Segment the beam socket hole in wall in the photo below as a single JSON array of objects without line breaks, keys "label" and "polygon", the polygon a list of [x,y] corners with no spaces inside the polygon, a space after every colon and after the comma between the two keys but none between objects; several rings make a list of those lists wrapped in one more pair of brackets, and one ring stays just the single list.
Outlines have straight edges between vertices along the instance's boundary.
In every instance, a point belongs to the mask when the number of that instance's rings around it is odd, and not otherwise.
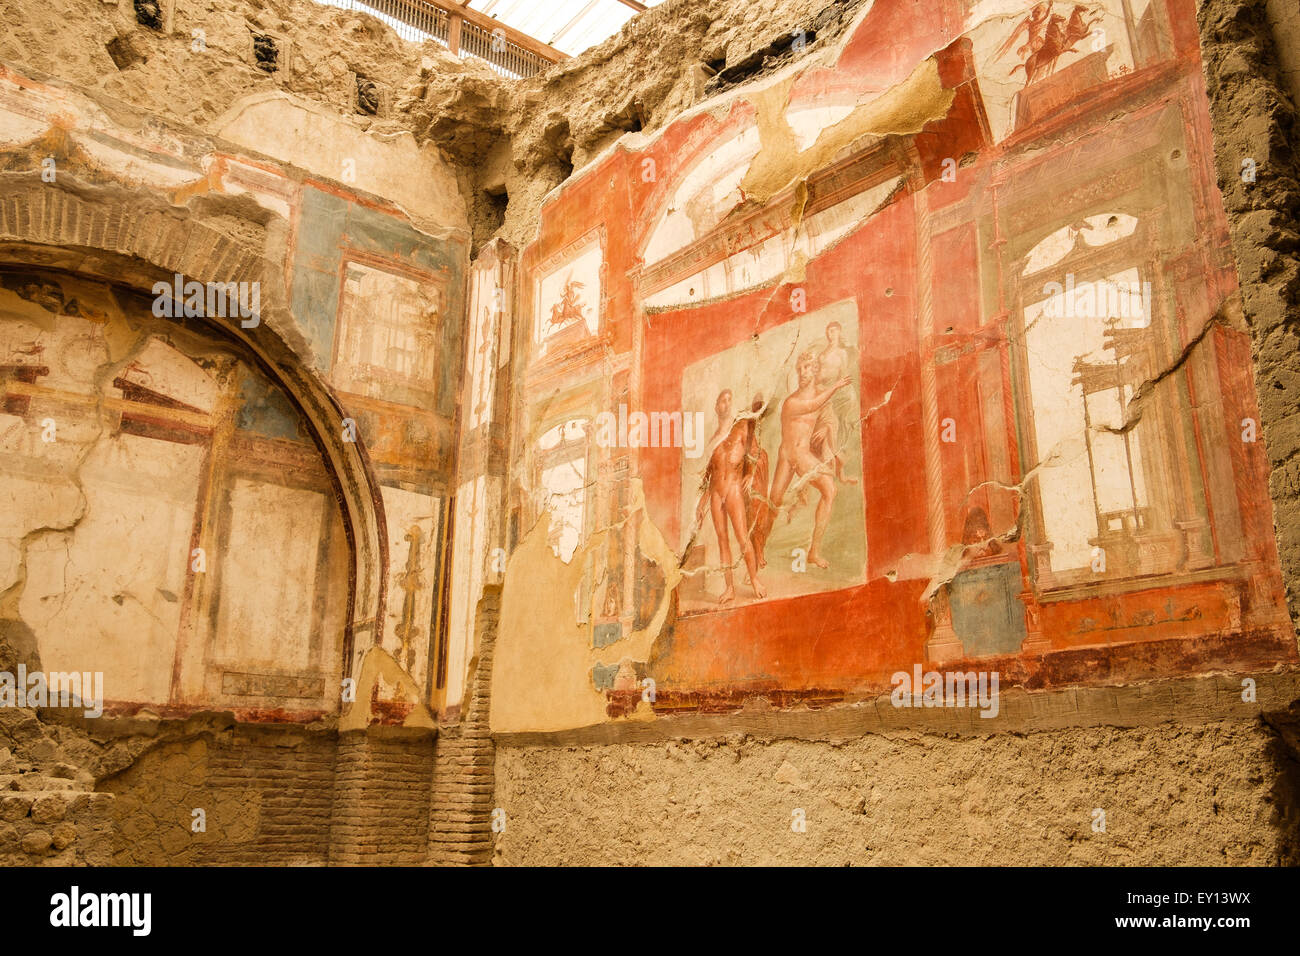
[{"label": "beam socket hole in wall", "polygon": [[134,0],[134,8],[137,22],[152,29],[161,31],[163,27],[163,13],[160,0]]},{"label": "beam socket hole in wall", "polygon": [[[796,33],[793,32],[780,36],[765,46],[756,50],[734,65],[722,69],[709,83],[709,92],[718,92],[740,84],[747,80],[774,70],[789,59],[792,54]],[[803,37],[804,43],[810,45],[815,38],[815,34],[808,30]]]},{"label": "beam socket hole in wall", "polygon": [[553,151],[561,174],[560,181],[567,180],[572,174],[574,170],[573,158],[574,144],[570,129],[570,125],[567,119],[563,119],[548,129],[545,135],[545,142]]},{"label": "beam socket hole in wall", "polygon": [[253,34],[253,49],[255,64],[258,68],[268,73],[276,72],[278,68],[279,49],[274,37],[262,34]]},{"label": "beam socket hole in wall", "polygon": [[380,107],[380,94],[377,84],[372,80],[358,73],[356,77],[357,97],[357,108],[361,113],[369,115],[377,115]]},{"label": "beam socket hole in wall", "polygon": [[606,122],[610,127],[628,132],[640,132],[644,129],[645,119],[645,111],[641,102],[635,99],[630,101],[620,110],[606,118]]},{"label": "beam socket hole in wall", "polygon": [[137,50],[129,35],[119,35],[105,45],[106,50],[119,71],[124,70],[140,62],[145,62],[145,58]]},{"label": "beam socket hole in wall", "polygon": [[500,229],[504,224],[509,198],[507,190],[503,187],[490,188],[484,191],[486,213],[490,229],[494,233]]}]

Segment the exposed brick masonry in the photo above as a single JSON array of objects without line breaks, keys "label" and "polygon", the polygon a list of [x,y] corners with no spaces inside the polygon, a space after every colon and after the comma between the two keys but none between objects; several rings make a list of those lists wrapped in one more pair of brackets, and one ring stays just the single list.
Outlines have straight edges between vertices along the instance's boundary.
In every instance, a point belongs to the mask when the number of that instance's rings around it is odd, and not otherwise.
[{"label": "exposed brick masonry", "polygon": [[492,657],[500,606],[500,587],[489,585],[479,603],[476,619],[476,638],[479,654],[471,687],[468,710],[459,726],[442,732],[438,740],[435,763],[431,811],[429,821],[429,862],[433,864],[459,864],[482,865],[490,862],[493,854],[492,811],[495,806],[494,787],[495,747],[488,727],[490,680]]}]

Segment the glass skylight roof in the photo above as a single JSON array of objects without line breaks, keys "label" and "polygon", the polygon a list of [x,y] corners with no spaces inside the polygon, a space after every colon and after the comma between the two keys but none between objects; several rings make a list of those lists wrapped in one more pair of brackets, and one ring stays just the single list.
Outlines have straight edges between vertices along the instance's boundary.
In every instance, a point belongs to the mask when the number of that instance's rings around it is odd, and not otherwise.
[{"label": "glass skylight roof", "polygon": [[[480,13],[570,56],[576,55],[612,36],[639,11],[638,6],[647,8],[659,5],[664,0],[634,0],[633,4],[620,0],[468,0],[440,0],[432,5],[450,13],[467,6]],[[370,13],[392,26],[403,38],[413,42],[421,42],[431,35],[413,24],[421,22],[421,16],[411,17],[401,0],[316,0],[321,4]],[[446,43],[445,28],[440,35],[435,29],[434,38]]]},{"label": "glass skylight roof", "polygon": [[[470,0],[469,6],[569,55],[576,55],[616,33],[638,11],[621,0]],[[657,6],[663,0],[639,0],[644,7]]]}]

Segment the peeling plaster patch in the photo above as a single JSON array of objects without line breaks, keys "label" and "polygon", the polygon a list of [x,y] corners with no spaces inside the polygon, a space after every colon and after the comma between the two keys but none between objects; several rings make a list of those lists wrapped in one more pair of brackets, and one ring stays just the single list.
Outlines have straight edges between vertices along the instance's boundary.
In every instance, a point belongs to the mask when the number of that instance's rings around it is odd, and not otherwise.
[{"label": "peeling plaster patch", "polygon": [[[806,184],[802,181],[795,187],[791,213],[791,227],[770,239],[760,247],[735,253],[722,262],[686,278],[648,297],[643,305],[647,314],[708,305],[740,296],[764,287],[803,283],[806,279],[806,267],[812,259],[832,251],[843,241],[869,225],[874,217],[897,199],[906,187],[905,179],[899,175],[863,191],[850,199],[805,218],[807,194]],[[719,282],[727,287],[723,290],[713,288]]]},{"label": "peeling plaster patch", "polygon": [[193,183],[201,177],[192,167],[130,145],[122,141],[99,136],[92,132],[71,135],[68,139],[91,160],[109,172],[117,174],[125,182],[147,184],[164,190],[175,189]]},{"label": "peeling plaster patch", "polygon": [[944,88],[940,78],[937,60],[932,57],[924,61],[902,82],[855,109],[845,118],[822,132],[811,148],[800,150],[798,136],[790,124],[785,111],[794,78],[751,95],[756,109],[762,148],[750,166],[741,187],[749,201],[763,204],[815,171],[828,165],[839,152],[864,139],[919,133],[928,122],[944,119],[954,100],[956,92]]},{"label": "peeling plaster patch", "polygon": [[[665,625],[673,592],[683,578],[679,558],[646,513],[644,493],[639,479],[629,479],[630,502],[623,523],[593,532],[567,564],[548,545],[551,517],[549,510],[522,539],[509,560],[503,588],[500,623],[496,646],[490,723],[493,731],[558,730],[606,721],[606,698],[593,681],[593,670],[629,661],[644,662]],[[589,624],[575,621],[574,605],[586,571],[586,558],[606,544],[610,531],[635,524],[639,553],[659,566],[665,577],[665,590],[647,626],[603,648],[593,647]],[[652,716],[643,705],[636,716]]]},{"label": "peeling plaster patch", "polygon": [[[397,696],[407,698],[414,705],[401,726],[433,729],[437,724],[431,712],[422,702],[424,696],[423,692],[390,654],[381,647],[372,647],[364,653],[355,689],[356,697],[339,719],[338,731],[363,730],[372,722],[370,701],[374,692],[381,682],[390,687],[396,688]],[[385,700],[392,699],[392,693],[383,695]]]},{"label": "peeling plaster patch", "polygon": [[629,508],[629,517],[639,514],[641,519],[637,528],[638,547],[642,554],[661,568],[666,577],[664,593],[649,625],[641,631],[635,631],[628,638],[627,656],[635,660],[645,660],[653,643],[658,636],[666,620],[670,596],[682,579],[680,568],[681,557],[670,548],[659,529],[650,520],[646,512],[644,490],[640,479],[631,479],[629,491],[632,503]]},{"label": "peeling plaster patch", "polygon": [[[91,373],[90,378],[99,400],[94,424],[88,421],[65,421],[62,426],[62,441],[46,444],[41,441],[39,427],[29,428],[20,416],[0,415],[5,424],[0,435],[0,455],[52,459],[57,476],[44,472],[38,476],[38,500],[45,500],[47,508],[32,507],[32,498],[24,498],[22,509],[5,510],[9,518],[22,514],[26,520],[4,528],[4,591],[0,595],[0,617],[17,620],[24,618],[20,608],[24,598],[28,576],[28,552],[50,549],[44,538],[72,533],[88,513],[89,504],[81,479],[81,470],[94,453],[104,435],[109,413],[103,406],[104,391],[115,372],[125,367],[149,342],[148,336],[126,330],[123,325],[111,322],[104,327],[102,340],[108,351],[92,368],[77,368]],[[54,313],[7,289],[0,289],[0,310],[8,321],[28,325],[46,334],[54,332],[57,320]],[[80,297],[89,309],[117,314],[116,303],[109,292],[101,296]]]},{"label": "peeling plaster patch", "polygon": [[585,572],[585,554],[606,539],[603,532],[592,535],[569,564],[553,553],[549,543],[551,515],[547,510],[532,530],[525,534],[508,560],[503,589],[493,680],[490,722],[493,732],[530,729],[555,730],[601,722],[605,719],[605,697],[592,685],[590,643],[583,627],[575,622],[573,602]]},{"label": "peeling plaster patch", "polygon": [[448,232],[442,224],[466,221],[465,205],[450,168],[437,157],[435,148],[417,146],[414,136],[406,131],[377,135],[358,128],[346,119],[308,101],[280,93],[258,93],[238,102],[212,125],[218,136],[260,153],[272,155],[335,182],[353,182],[355,187],[390,199],[422,229],[438,236]]},{"label": "peeling plaster patch", "polygon": [[[186,502],[197,490],[198,457],[186,445],[142,455],[144,439],[112,432],[112,413],[104,404],[114,380],[150,351],[165,351],[154,334],[132,330],[120,319],[108,322],[102,333],[109,355],[94,370],[92,380],[97,402],[93,421],[63,420],[59,442],[27,449],[28,457],[75,456],[75,461],[63,464],[63,473],[76,495],[75,509],[60,514],[58,521],[26,532],[20,543],[19,575],[0,600],[0,615],[24,621],[36,633],[43,663],[53,669],[91,669],[113,674],[110,698],[166,701],[170,671],[154,665],[172,658],[180,608],[150,583],[163,580],[173,589],[181,588],[186,553],[142,546],[149,540],[147,516],[166,506],[183,511]],[[148,505],[121,491],[133,478],[151,474],[156,487],[167,490]],[[109,292],[101,299],[81,297],[85,307],[102,306],[105,314],[121,316]],[[88,645],[80,623],[95,617],[103,622],[97,639]],[[131,648],[122,648],[112,637],[126,633],[135,635]],[[111,579],[105,579],[104,561],[111,565]],[[103,602],[111,596],[113,608]]]},{"label": "peeling plaster patch", "polygon": [[0,146],[8,146],[26,143],[36,139],[46,132],[48,124],[40,119],[30,118],[11,110],[0,110]]}]

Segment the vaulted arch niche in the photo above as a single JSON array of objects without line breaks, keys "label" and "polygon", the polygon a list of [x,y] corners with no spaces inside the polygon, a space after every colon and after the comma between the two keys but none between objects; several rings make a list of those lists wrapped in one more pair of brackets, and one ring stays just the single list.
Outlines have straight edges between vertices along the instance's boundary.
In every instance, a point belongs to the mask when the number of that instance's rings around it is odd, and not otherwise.
[{"label": "vaulted arch niche", "polygon": [[128,288],[47,268],[4,265],[0,270],[0,494],[8,504],[0,518],[0,588],[9,629],[24,636],[28,658],[47,671],[100,672],[107,710],[223,708],[243,714],[336,712],[352,595],[351,555],[338,486],[301,408],[254,352],[200,319],[156,316],[153,299]]}]

